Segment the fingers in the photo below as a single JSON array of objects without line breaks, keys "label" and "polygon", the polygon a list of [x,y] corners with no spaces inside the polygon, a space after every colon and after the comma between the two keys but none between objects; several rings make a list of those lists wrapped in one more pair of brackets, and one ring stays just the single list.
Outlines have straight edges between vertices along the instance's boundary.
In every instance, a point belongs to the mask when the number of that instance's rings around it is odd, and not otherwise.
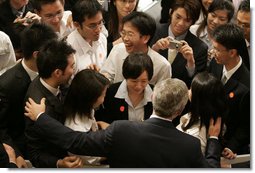
[{"label": "fingers", "polygon": [[67,167],[71,168],[75,168],[82,167],[83,166],[83,162],[81,158],[76,156],[67,156],[69,157],[65,157],[63,161],[67,163],[64,163],[68,166]]},{"label": "fingers", "polygon": [[44,104],[45,106],[45,102],[46,98],[42,98],[40,102],[40,104]]},{"label": "fingers", "polygon": [[217,117],[215,125],[218,129],[219,128],[221,127],[221,117]]},{"label": "fingers", "polygon": [[214,120],[211,116],[210,121],[210,126],[213,126],[214,124]]}]

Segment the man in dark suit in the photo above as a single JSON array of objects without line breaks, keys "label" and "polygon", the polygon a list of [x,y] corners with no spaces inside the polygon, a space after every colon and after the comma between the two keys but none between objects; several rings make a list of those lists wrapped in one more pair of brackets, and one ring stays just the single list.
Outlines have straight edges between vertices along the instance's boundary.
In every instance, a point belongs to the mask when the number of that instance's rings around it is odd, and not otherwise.
[{"label": "man in dark suit", "polygon": [[[46,112],[50,114],[53,118],[63,123],[63,98],[59,97],[61,95],[60,86],[61,85],[67,84],[74,72],[74,56],[75,50],[69,45],[64,41],[52,40],[44,45],[39,51],[37,61],[37,68],[40,76],[33,80],[28,89],[26,94],[25,101],[30,97],[37,101],[41,100],[43,97],[47,98],[47,103],[46,101],[47,108]],[[75,167],[77,166],[75,161],[79,162],[80,158],[75,156],[72,157],[67,155],[67,151],[60,148],[53,144],[46,141],[43,135],[39,133],[40,129],[31,120],[27,119],[26,122],[26,128],[25,133],[28,140],[28,147],[29,159],[34,166],[43,168],[66,167]]]},{"label": "man in dark suit", "polygon": [[72,131],[71,129],[67,128],[44,113],[37,114],[45,111],[44,99],[42,99],[40,105],[36,104],[31,98],[26,104],[26,115],[33,120],[37,120],[35,123],[44,135],[46,139],[59,146],[73,153],[100,156],[107,156],[111,168],[112,167],[141,168],[153,167],[174,168],[182,168],[187,167],[191,168],[206,167],[219,167],[220,153],[220,147],[217,138],[220,130],[221,118],[217,119],[216,124],[211,120],[210,125],[209,136],[214,136],[214,138],[209,138],[206,155],[206,160],[202,154],[199,140],[192,136],[179,131],[172,124],[172,119],[179,115],[187,102],[188,98],[188,89],[184,82],[178,79],[166,79],[156,84],[152,101],[153,103],[153,113],[149,119],[142,122],[137,122],[125,120],[117,121],[113,122],[106,130],[102,130],[95,132],[85,133]]},{"label": "man in dark suit", "polygon": [[22,50],[24,54],[24,58],[20,62],[0,76],[0,134],[3,141],[9,144],[14,148],[18,158],[18,162],[17,164],[19,167],[23,165],[19,160],[20,159],[24,161],[23,157],[27,158],[26,147],[26,140],[24,134],[25,127],[24,110],[24,98],[28,87],[31,82],[37,75],[37,71],[36,62],[37,52],[42,45],[50,39],[58,38],[53,30],[47,26],[40,24],[33,24],[25,29],[22,34],[21,40]]},{"label": "man in dark suit", "polygon": [[[170,14],[170,23],[162,24],[158,26],[154,37],[152,41],[152,49],[158,52],[166,58],[171,63],[172,69],[172,78],[178,78],[184,81],[187,85],[189,87],[194,76],[198,72],[206,70],[206,66],[208,46],[198,38],[192,34],[189,30],[190,26],[196,22],[199,17],[200,13],[201,5],[199,1],[187,0],[176,0],[176,3],[172,7]],[[171,45],[170,40],[176,40],[180,41],[180,45]],[[171,39],[168,38],[171,37]]]},{"label": "man in dark suit", "polygon": [[228,158],[235,158],[235,153],[240,154],[249,153],[250,135],[250,75],[249,71],[244,64],[240,55],[241,50],[240,43],[244,42],[244,37],[243,32],[241,28],[234,24],[226,24],[216,28],[212,35],[213,37],[212,42],[214,49],[214,58],[211,63],[209,67],[209,72],[211,72],[218,78],[222,80],[229,102],[229,112],[223,119],[226,126],[226,130],[223,137],[224,145],[223,155]]}]

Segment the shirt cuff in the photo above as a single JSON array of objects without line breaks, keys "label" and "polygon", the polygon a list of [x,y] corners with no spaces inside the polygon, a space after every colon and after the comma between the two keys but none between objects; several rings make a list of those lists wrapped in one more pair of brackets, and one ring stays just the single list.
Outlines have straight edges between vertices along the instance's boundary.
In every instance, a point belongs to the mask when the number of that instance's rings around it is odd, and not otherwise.
[{"label": "shirt cuff", "polygon": [[218,140],[218,137],[216,136],[210,136],[209,138]]},{"label": "shirt cuff", "polygon": [[185,66],[187,70],[189,78],[190,77],[192,77],[194,75],[195,71],[195,66],[193,67],[189,67]]},{"label": "shirt cuff", "polygon": [[37,120],[41,115],[42,114],[45,112],[41,112],[37,115],[36,120]]}]

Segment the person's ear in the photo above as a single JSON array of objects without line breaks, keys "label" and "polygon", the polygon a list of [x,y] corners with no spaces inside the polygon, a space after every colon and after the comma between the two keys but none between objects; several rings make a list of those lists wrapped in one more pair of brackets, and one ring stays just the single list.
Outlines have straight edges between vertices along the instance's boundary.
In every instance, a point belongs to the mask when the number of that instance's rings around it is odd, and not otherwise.
[{"label": "person's ear", "polygon": [[150,36],[148,35],[144,35],[142,36],[141,36],[143,40],[143,43],[146,44],[147,44],[150,38]]},{"label": "person's ear", "polygon": [[238,53],[236,49],[230,49],[229,52],[230,56],[233,57],[238,56]]},{"label": "person's ear", "polygon": [[34,51],[32,54],[33,59],[34,58],[37,58],[39,51]]},{"label": "person's ear", "polygon": [[75,28],[80,29],[81,27],[79,23],[74,21],[73,22],[73,26],[74,24]]},{"label": "person's ear", "polygon": [[55,77],[59,78],[60,77],[63,75],[63,71],[59,69],[55,69],[53,73]]}]

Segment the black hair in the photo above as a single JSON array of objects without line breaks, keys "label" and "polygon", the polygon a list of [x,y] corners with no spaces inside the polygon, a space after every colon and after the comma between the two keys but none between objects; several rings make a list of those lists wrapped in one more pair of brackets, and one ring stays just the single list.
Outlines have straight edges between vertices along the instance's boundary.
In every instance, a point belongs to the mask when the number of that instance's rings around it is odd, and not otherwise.
[{"label": "black hair", "polygon": [[153,75],[153,63],[149,55],[148,55],[144,53],[131,53],[133,54],[129,54],[125,60],[122,67],[122,73],[124,78],[127,79],[136,79],[145,71],[146,71],[148,76],[148,80],[150,81]]},{"label": "black hair", "polygon": [[153,37],[156,30],[156,23],[154,19],[149,15],[143,12],[140,12],[134,11],[124,17],[122,21],[123,25],[128,22],[129,22],[138,30],[141,35],[146,35],[150,36],[150,38],[147,44],[149,45],[149,44]]},{"label": "black hair", "polygon": [[84,69],[76,74],[70,86],[67,94],[65,99],[64,106],[65,118],[71,117],[74,121],[75,117],[75,116],[79,116],[82,118],[83,116],[87,116],[91,119],[91,112],[93,108],[93,106],[97,100],[101,95],[103,91],[110,83],[110,82],[105,76],[100,73],[93,70],[88,69]]},{"label": "black hair", "polygon": [[68,64],[68,59],[71,54],[75,53],[75,50],[63,40],[51,40],[42,47],[39,51],[37,59],[37,65],[39,76],[43,78],[50,78],[52,73],[57,69],[63,70],[64,72]]},{"label": "black hair", "polygon": [[200,120],[200,129],[204,124],[207,130],[208,130],[210,121],[210,118],[214,118],[215,121],[217,117],[223,117],[225,114],[227,110],[227,100],[224,88],[222,82],[211,74],[205,71],[205,72],[198,73],[193,79],[191,85],[191,91],[192,93],[190,107],[191,118],[187,126],[181,127],[184,131],[188,129]]}]

